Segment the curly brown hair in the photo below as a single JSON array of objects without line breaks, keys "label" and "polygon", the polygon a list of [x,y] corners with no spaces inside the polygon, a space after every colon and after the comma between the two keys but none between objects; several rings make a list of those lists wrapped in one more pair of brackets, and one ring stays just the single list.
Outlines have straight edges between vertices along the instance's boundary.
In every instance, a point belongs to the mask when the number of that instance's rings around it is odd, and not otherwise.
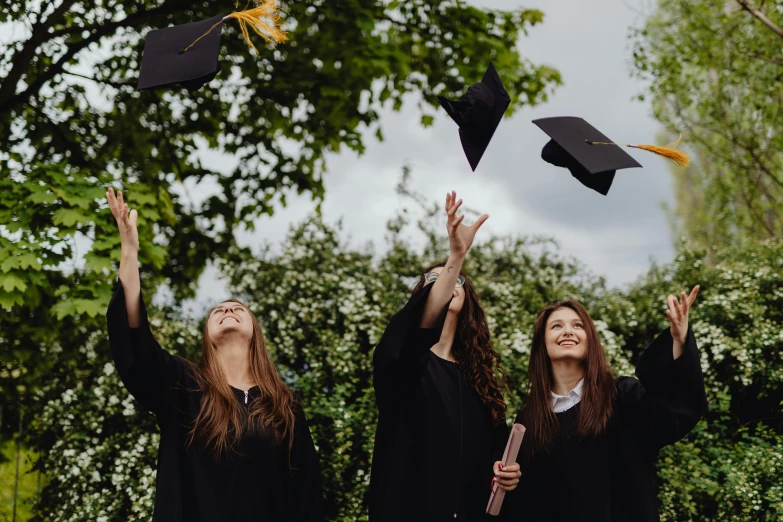
[{"label": "curly brown hair", "polygon": [[[495,351],[490,340],[489,327],[477,293],[473,284],[464,272],[460,271],[465,280],[463,287],[465,294],[464,303],[458,317],[457,337],[461,342],[455,342],[452,352],[468,385],[472,387],[489,410],[494,425],[504,424],[506,420],[506,407],[503,391],[508,387],[500,355]],[[428,267],[421,275],[417,284],[411,294],[419,292],[426,284],[424,276],[435,268],[446,266],[443,262]],[[497,376],[500,375],[500,383]]]}]

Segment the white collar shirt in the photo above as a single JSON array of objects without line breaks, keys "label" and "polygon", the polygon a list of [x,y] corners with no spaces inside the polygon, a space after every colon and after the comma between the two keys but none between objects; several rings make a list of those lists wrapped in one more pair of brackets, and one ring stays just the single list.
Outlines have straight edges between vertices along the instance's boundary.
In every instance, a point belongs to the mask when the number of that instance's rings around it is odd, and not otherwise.
[{"label": "white collar shirt", "polygon": [[573,407],[580,402],[582,394],[583,378],[578,383],[575,388],[570,391],[566,396],[556,394],[550,390],[553,413],[561,413]]}]

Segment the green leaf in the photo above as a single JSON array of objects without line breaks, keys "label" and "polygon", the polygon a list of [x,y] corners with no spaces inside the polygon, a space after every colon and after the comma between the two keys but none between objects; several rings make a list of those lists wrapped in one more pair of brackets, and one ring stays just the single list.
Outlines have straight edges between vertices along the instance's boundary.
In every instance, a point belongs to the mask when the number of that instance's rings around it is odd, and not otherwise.
[{"label": "green leaf", "polygon": [[86,314],[91,317],[95,317],[102,315],[106,312],[106,307],[108,303],[98,299],[74,299],[73,302],[76,313],[82,314]]},{"label": "green leaf", "polygon": [[72,300],[66,299],[59,301],[52,307],[51,311],[57,319],[59,321],[63,320],[66,317],[75,315],[77,311],[75,303]]},{"label": "green leaf", "polygon": [[24,253],[26,254],[17,255],[6,258],[0,265],[0,270],[7,272],[13,269],[20,269],[25,270],[31,268],[34,270],[41,270],[42,266],[36,255],[32,253]]},{"label": "green leaf", "polygon": [[7,292],[11,292],[17,289],[23,292],[27,289],[27,283],[20,277],[13,273],[5,273],[0,275],[0,286]]},{"label": "green leaf", "polygon": [[49,203],[54,202],[58,197],[47,191],[42,191],[40,192],[34,192],[28,196],[28,200],[34,204]]},{"label": "green leaf", "polygon": [[6,310],[13,308],[16,305],[20,305],[24,304],[24,295],[20,292],[10,292],[0,291],[0,307]]},{"label": "green leaf", "polygon": [[54,226],[63,225],[67,227],[72,227],[78,223],[86,223],[90,221],[90,217],[79,210],[70,208],[61,208],[54,212],[52,222]]},{"label": "green leaf", "polygon": [[112,265],[110,257],[97,255],[93,253],[89,253],[85,255],[85,265],[87,269],[92,270],[96,272],[102,272],[104,270],[112,271]]}]

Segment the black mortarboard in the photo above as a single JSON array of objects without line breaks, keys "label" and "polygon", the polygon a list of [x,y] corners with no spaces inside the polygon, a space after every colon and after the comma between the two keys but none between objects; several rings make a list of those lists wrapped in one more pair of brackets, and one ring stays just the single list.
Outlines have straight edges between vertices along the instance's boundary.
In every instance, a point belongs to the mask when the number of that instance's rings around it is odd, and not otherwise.
[{"label": "black mortarboard", "polygon": [[556,166],[566,168],[584,185],[604,195],[607,194],[614,178],[616,170],[625,168],[642,167],[637,161],[619,147],[602,147],[589,142],[610,143],[609,139],[582,118],[574,117],[552,117],[532,121],[552,138],[542,150],[542,159]]},{"label": "black mortarboard", "polygon": [[[180,84],[187,89],[197,89],[213,79],[220,70],[219,55],[221,40],[223,14],[210,19],[151,31],[146,36],[138,85],[139,90],[176,84]],[[216,23],[217,27],[210,30]]]},{"label": "black mortarboard", "polygon": [[474,172],[510,102],[510,98],[502,83],[494,66],[491,62],[481,81],[469,87],[464,100],[454,101],[438,96],[437,100],[458,125],[461,144],[471,167]]},{"label": "black mortarboard", "polygon": [[275,0],[265,0],[254,7],[250,9],[225,15],[218,15],[210,19],[151,31],[146,35],[137,90],[141,90],[178,84],[188,89],[197,89],[213,79],[220,70],[219,55],[221,43],[222,23],[229,18],[237,19],[244,37],[250,47],[256,49],[249,37],[248,26],[269,43],[285,41],[285,33],[279,29],[280,19],[276,14],[277,7]]},{"label": "black mortarboard", "polygon": [[[627,168],[643,167],[619,146],[583,119],[576,117],[552,117],[532,121],[552,138],[542,149],[542,159],[556,166],[566,168],[584,185],[604,195],[608,193],[614,178],[616,170]],[[628,144],[624,146],[649,151],[665,157],[682,166],[688,166],[688,156],[672,147],[678,144],[679,140],[665,147],[642,144]]]}]

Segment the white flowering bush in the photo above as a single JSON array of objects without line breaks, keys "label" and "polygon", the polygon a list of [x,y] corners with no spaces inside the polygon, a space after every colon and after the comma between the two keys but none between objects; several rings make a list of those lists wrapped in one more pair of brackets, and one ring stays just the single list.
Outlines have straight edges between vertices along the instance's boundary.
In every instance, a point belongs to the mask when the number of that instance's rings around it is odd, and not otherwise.
[{"label": "white flowering bush", "polygon": [[[710,402],[710,413],[686,439],[662,452],[660,469],[662,517],[666,520],[777,520],[783,513],[781,502],[781,380],[783,376],[783,291],[780,284],[781,258],[772,244],[742,254],[727,252],[717,266],[707,267],[700,254],[683,249],[673,265],[652,268],[650,274],[626,291],[609,290],[578,263],[558,256],[556,245],[548,241],[495,238],[472,248],[466,267],[481,296],[496,349],[501,354],[508,379],[509,421],[515,416],[524,398],[533,322],[537,311],[550,300],[573,296],[589,308],[613,367],[619,375],[629,375],[644,346],[666,325],[665,296],[698,281],[703,287],[691,322],[700,343]],[[233,293],[246,301],[262,322],[272,354],[285,380],[302,398],[322,464],[329,520],[366,520],[366,497],[377,414],[372,387],[372,351],[391,315],[403,305],[421,268],[446,256],[444,239],[430,233],[431,243],[417,250],[401,239],[405,220],[390,223],[391,247],[382,257],[341,244],[341,230],[313,218],[292,230],[279,254],[236,249],[222,270],[229,275]],[[49,387],[35,437],[49,481],[37,506],[42,517],[49,520],[149,520],[154,498],[154,469],[158,438],[153,415],[138,411],[108,363],[106,337],[98,331],[84,351],[86,361],[79,375],[67,375]],[[163,346],[193,359],[198,356],[200,330],[171,311],[153,312],[153,330]]]},{"label": "white flowering bush", "polygon": [[[707,265],[704,253],[682,248],[672,265],[654,269],[627,295],[639,325],[634,329],[643,337],[662,326],[663,296],[699,283],[703,286],[693,313],[692,326],[699,343],[710,411],[685,442],[665,448],[658,474],[661,481],[662,521],[736,521],[783,520],[783,363],[783,252],[781,243],[768,242],[717,252],[715,265]],[[656,293],[660,302],[656,309],[649,301]]]},{"label": "white flowering bush", "polygon": [[[45,520],[81,522],[86,521],[149,521],[154,502],[157,452],[159,434],[154,416],[138,409],[135,400],[129,395],[110,361],[106,331],[96,330],[78,352],[83,356],[75,365],[78,369],[74,372],[66,372],[45,387],[41,398],[44,402],[42,413],[36,420],[31,442],[44,455],[38,465],[49,477],[36,506],[39,516]],[[178,320],[169,310],[167,316],[159,313],[152,321],[156,336],[171,352],[192,356],[199,346],[196,326]]]}]

